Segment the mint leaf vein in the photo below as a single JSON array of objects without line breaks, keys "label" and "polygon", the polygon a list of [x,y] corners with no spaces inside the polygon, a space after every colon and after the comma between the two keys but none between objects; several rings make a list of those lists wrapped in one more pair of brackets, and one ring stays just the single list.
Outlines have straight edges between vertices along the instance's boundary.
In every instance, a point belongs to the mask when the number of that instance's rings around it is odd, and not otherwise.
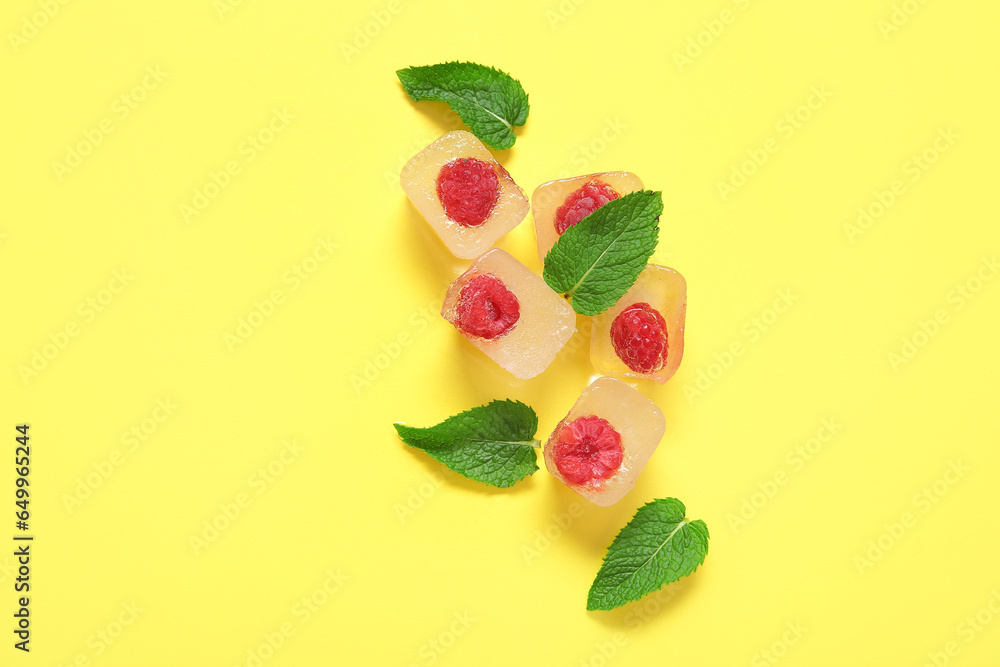
[{"label": "mint leaf vein", "polygon": [[590,590],[587,605],[587,610],[610,610],[640,598],[695,571],[707,555],[709,535],[706,524],[700,520],[691,521],[686,518],[684,505],[677,498],[656,499],[639,509],[634,517],[620,532],[611,545]]},{"label": "mint leaf vein", "polygon": [[663,208],[660,192],[638,191],[609,202],[567,230],[556,242],[545,258],[543,277],[552,289],[567,296],[576,312],[586,315],[596,315],[614,305],[635,281],[655,249],[658,237],[658,220]]},{"label": "mint leaf vein", "polygon": [[518,81],[500,70],[469,62],[449,62],[441,64],[400,69],[396,73],[405,91],[416,101],[445,101],[461,118],[475,135],[493,149],[507,149],[514,145],[516,138],[512,127],[523,125],[526,121],[529,109],[528,97]]},{"label": "mint leaf vein", "polygon": [[451,469],[468,478],[501,488],[508,487],[538,470],[536,450],[541,442],[534,437],[538,425],[537,416],[529,406],[513,400],[496,400],[486,405],[474,408],[453,416],[434,426],[426,428],[411,427],[401,423],[394,424],[397,433],[406,444],[422,450]]}]

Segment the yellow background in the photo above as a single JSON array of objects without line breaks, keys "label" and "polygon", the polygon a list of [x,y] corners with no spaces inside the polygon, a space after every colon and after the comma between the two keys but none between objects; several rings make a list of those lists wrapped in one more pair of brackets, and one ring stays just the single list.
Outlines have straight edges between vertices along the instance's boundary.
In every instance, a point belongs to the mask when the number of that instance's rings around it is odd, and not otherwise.
[{"label": "yellow background", "polygon": [[[561,1],[456,4],[438,0],[313,3],[8,0],[0,11],[3,106],[0,206],[1,432],[8,434],[0,485],[2,542],[12,545],[14,425],[32,424],[32,653],[13,650],[11,546],[0,549],[1,664],[198,665],[264,665],[650,665],[858,665],[996,664],[1000,640],[996,528],[1000,280],[977,282],[997,252],[997,4],[985,2],[731,0],[697,3]],[[634,170],[666,202],[655,260],[681,271],[689,287],[686,350],[678,375],[666,386],[640,386],[667,414],[668,432],[634,492],[613,508],[585,507],[543,470],[509,491],[495,491],[461,479],[397,441],[392,421],[422,426],[495,398],[518,398],[537,409],[543,440],[590,379],[585,320],[567,352],[533,381],[517,381],[498,369],[432,312],[450,282],[468,264],[450,257],[397,187],[402,162],[457,122],[443,105],[408,101],[393,70],[454,59],[492,64],[518,77],[531,97],[530,120],[500,159],[527,193],[552,178],[612,169]],[[711,551],[697,574],[641,603],[606,613],[584,611],[587,590],[610,540],[643,502],[675,496],[711,528]],[[530,219],[499,243],[538,273]],[[877,209],[898,179],[894,200],[860,235],[849,232],[861,208]],[[819,434],[828,440],[801,466],[794,451]],[[719,190],[735,169],[753,173],[726,198]],[[54,165],[82,144],[86,155],[68,173]],[[284,628],[291,633],[271,652],[265,638]],[[226,527],[199,549],[208,522]],[[242,319],[259,323],[234,344]],[[925,150],[934,163],[912,171]],[[771,311],[782,293],[794,303]],[[824,418],[841,425],[830,439]]]}]

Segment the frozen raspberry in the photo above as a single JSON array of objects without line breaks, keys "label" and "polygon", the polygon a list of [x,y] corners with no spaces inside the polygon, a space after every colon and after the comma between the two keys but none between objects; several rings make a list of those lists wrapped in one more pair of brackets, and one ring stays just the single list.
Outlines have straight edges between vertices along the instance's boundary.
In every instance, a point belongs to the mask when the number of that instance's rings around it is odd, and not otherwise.
[{"label": "frozen raspberry", "polygon": [[556,211],[554,223],[557,232],[560,236],[569,228],[575,225],[581,220],[608,202],[619,198],[619,194],[607,184],[599,180],[593,180],[567,196],[563,203]]},{"label": "frozen raspberry", "polygon": [[462,287],[456,308],[457,314],[456,324],[459,329],[468,334],[491,340],[508,332],[517,322],[520,316],[520,305],[517,298],[504,284],[501,280],[491,274],[482,274],[474,277]]},{"label": "frozen raspberry", "polygon": [[492,165],[474,158],[460,158],[443,165],[437,178],[437,193],[447,216],[463,227],[475,227],[481,225],[490,215],[499,198],[499,184],[498,177]]},{"label": "frozen raspberry", "polygon": [[610,333],[614,349],[619,358],[633,371],[639,373],[652,373],[662,368],[666,362],[668,350],[666,323],[662,315],[647,303],[638,302],[625,309],[616,317],[611,326]]},{"label": "frozen raspberry", "polygon": [[608,479],[620,468],[623,458],[623,451],[620,434],[604,419],[594,416],[585,416],[565,424],[561,429],[554,447],[553,456],[557,469],[566,481],[580,486],[599,479]]}]

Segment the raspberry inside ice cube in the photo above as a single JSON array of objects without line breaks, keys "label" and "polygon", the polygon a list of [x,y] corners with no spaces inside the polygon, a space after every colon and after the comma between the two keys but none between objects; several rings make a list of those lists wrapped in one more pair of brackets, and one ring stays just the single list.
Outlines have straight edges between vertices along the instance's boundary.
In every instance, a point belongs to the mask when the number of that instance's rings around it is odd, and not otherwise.
[{"label": "raspberry inside ice cube", "polygon": [[631,490],[665,432],[665,421],[662,413],[653,402],[620,380],[602,376],[588,386],[566,416],[556,427],[543,450],[546,466],[550,473],[583,497],[600,506],[613,505]]},{"label": "raspberry inside ice cube", "polygon": [[686,311],[686,283],[682,275],[670,268],[648,264],[633,285],[613,307],[592,318],[591,359],[596,370],[605,375],[634,379],[647,379],[665,383],[674,375],[682,360]]},{"label": "raspberry inside ice cube", "polygon": [[450,251],[458,257],[468,260],[477,257],[494,245],[497,240],[518,225],[526,215],[529,207],[524,193],[483,143],[470,132],[460,130],[445,133],[406,163],[400,174],[401,186],[415,207],[420,212]]},{"label": "raspberry inside ice cube", "polygon": [[612,322],[610,334],[615,353],[630,369],[638,373],[652,373],[662,368],[666,361],[668,350],[668,339],[665,320],[657,310],[645,302],[638,302],[630,305],[619,313]]},{"label": "raspberry inside ice cube", "polygon": [[607,202],[643,188],[642,181],[632,172],[604,172],[546,182],[533,191],[531,206],[535,225],[539,257],[542,261],[561,234]]},{"label": "raspberry inside ice cube", "polygon": [[620,434],[604,419],[593,415],[576,419],[564,425],[554,446],[553,459],[559,471],[565,479],[575,484],[584,484],[611,477],[621,465],[623,456]]},{"label": "raspberry inside ice cube", "polygon": [[499,197],[499,182],[493,166],[476,158],[459,158],[448,163],[441,168],[436,183],[438,196],[447,216],[462,226],[471,227],[481,225],[490,215]]},{"label": "raspberry inside ice cube", "polygon": [[608,202],[619,198],[619,194],[612,187],[600,180],[594,180],[588,182],[583,186],[569,195],[564,202],[556,211],[554,222],[554,226],[558,234],[562,235],[570,227],[574,226],[581,220]]},{"label": "raspberry inside ice cube", "polygon": [[453,325],[474,345],[515,376],[526,379],[536,376],[547,368],[575,331],[576,315],[567,301],[552,291],[544,281],[509,254],[494,248],[482,255],[449,287],[442,309],[442,316]]},{"label": "raspberry inside ice cube", "polygon": [[490,274],[482,274],[474,277],[465,284],[461,291],[457,307],[456,327],[468,334],[491,340],[508,332],[517,322],[520,316],[520,307],[517,297],[496,277]]}]

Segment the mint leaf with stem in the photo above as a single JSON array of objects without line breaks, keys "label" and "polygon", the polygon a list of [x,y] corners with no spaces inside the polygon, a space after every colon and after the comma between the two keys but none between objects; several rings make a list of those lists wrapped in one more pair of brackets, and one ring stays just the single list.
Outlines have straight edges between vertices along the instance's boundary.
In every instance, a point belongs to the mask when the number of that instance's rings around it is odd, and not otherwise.
[{"label": "mint leaf with stem", "polygon": [[529,110],[528,97],[520,83],[509,75],[497,69],[469,62],[449,62],[441,64],[400,69],[396,73],[406,92],[415,101],[445,101],[461,118],[478,138],[495,150],[511,148],[516,140],[512,127],[525,125]]},{"label": "mint leaf with stem", "polygon": [[706,524],[700,520],[691,521],[686,518],[684,505],[676,498],[654,500],[640,508],[630,522],[623,528],[610,546],[599,571],[589,591],[587,610],[610,610],[640,598],[695,571],[704,562],[708,549],[709,533]]},{"label": "mint leaf with stem", "polygon": [[454,471],[468,478],[501,488],[508,487],[538,470],[536,451],[542,443],[534,437],[538,426],[537,415],[530,407],[520,402],[509,400],[496,400],[453,416],[434,426],[426,428],[411,427],[398,422],[393,425],[401,439],[408,445],[422,450]]},{"label": "mint leaf with stem", "polygon": [[585,315],[596,315],[613,306],[633,284],[656,248],[658,237],[658,220],[663,208],[661,192],[637,191],[607,203],[564,232],[549,251],[544,261],[543,278],[552,289],[567,296],[576,312]]}]

